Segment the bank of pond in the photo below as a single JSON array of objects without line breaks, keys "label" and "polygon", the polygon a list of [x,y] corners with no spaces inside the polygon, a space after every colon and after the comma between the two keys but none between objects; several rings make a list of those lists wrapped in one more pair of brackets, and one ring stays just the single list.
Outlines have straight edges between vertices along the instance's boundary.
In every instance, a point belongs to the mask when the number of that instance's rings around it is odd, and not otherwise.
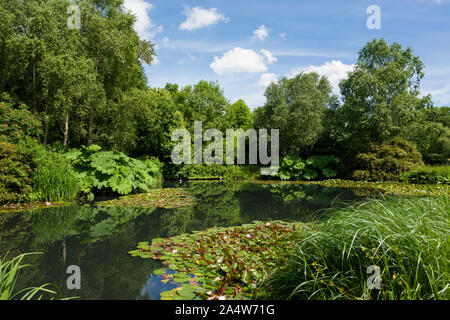
[{"label": "bank of pond", "polygon": [[[26,252],[42,252],[25,258],[33,267],[22,270],[16,285],[16,290],[48,283],[56,294],[42,293],[44,298],[61,298],[77,296],[83,299],[316,299],[449,299],[449,215],[448,186],[396,187],[379,184],[365,185],[336,180],[320,183],[310,183],[203,181],[169,182],[161,189],[156,189],[144,194],[121,197],[98,197],[89,202],[64,204],[46,203],[44,209],[24,208],[0,213],[0,249],[3,261]],[[71,265],[79,266],[81,271],[81,290],[67,289],[67,268]],[[369,268],[380,272],[374,283],[381,286],[371,287]]]}]

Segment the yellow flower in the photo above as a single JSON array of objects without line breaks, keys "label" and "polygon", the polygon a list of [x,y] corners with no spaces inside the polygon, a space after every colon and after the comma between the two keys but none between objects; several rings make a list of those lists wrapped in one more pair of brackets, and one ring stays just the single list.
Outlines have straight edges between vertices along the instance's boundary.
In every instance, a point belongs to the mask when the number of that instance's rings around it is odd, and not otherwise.
[{"label": "yellow flower", "polygon": [[318,265],[318,263],[317,262],[313,262],[311,265],[314,267]]},{"label": "yellow flower", "polygon": [[395,280],[397,277],[397,275],[395,273],[392,278]]}]

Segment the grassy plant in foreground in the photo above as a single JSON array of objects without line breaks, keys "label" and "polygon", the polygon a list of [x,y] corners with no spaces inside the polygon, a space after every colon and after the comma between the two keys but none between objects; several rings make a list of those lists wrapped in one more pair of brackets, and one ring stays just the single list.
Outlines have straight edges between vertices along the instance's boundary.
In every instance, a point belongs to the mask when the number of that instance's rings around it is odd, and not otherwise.
[{"label": "grassy plant in foreground", "polygon": [[[321,224],[319,230],[303,236],[290,258],[288,264],[278,269],[263,282],[261,295],[263,298],[282,299],[387,299],[391,300],[408,299],[450,299],[449,254],[449,218],[450,214],[448,197],[430,198],[406,198],[392,197],[384,200],[372,200],[335,212],[327,222]],[[379,266],[381,273],[381,289],[368,289],[367,282],[369,275],[366,270],[370,266]]]},{"label": "grassy plant in foreground", "polygon": [[18,299],[22,300],[41,299],[43,293],[57,294],[55,292],[46,288],[49,284],[38,287],[27,288],[15,293],[15,286],[21,269],[31,266],[29,265],[21,264],[24,258],[29,255],[35,254],[37,253],[29,253],[27,254],[23,254],[16,257],[9,261],[5,261],[6,259],[0,259],[0,300],[9,300]]}]

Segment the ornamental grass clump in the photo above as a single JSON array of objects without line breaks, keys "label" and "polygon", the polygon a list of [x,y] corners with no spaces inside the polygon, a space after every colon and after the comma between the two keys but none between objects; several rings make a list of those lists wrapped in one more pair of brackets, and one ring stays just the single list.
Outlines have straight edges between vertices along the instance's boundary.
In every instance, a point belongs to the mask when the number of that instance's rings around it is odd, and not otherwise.
[{"label": "ornamental grass clump", "polygon": [[[384,299],[392,300],[403,299],[409,300],[424,299],[450,299],[449,254],[449,197],[402,198],[392,197],[387,199],[369,201],[332,213],[331,218],[318,229],[299,242],[286,265],[277,269],[266,279],[261,287],[260,296],[264,298],[281,299]],[[380,270],[380,289],[368,288],[375,284],[368,278],[373,274],[374,266]]]}]

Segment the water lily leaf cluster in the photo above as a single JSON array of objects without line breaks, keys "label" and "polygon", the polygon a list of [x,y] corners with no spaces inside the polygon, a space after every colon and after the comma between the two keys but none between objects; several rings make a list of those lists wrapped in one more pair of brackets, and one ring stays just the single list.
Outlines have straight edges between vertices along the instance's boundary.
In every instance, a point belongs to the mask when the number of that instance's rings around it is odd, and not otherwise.
[{"label": "water lily leaf cluster", "polygon": [[197,200],[185,190],[181,188],[165,188],[163,189],[154,189],[147,193],[133,195],[121,197],[118,199],[100,202],[97,203],[98,206],[107,207],[135,207],[150,208],[154,207],[170,209],[179,208],[196,204]]},{"label": "water lily leaf cluster", "polygon": [[138,244],[137,250],[129,251],[133,257],[150,258],[162,260],[165,267],[154,272],[162,277],[163,282],[183,283],[175,289],[161,293],[161,298],[170,300],[183,299],[239,299],[251,297],[256,287],[257,282],[276,266],[283,264],[290,250],[295,244],[299,234],[299,230],[307,228],[306,224],[278,221],[260,222],[227,228],[213,228],[201,231],[196,231],[192,234],[184,234],[166,239],[153,239],[152,243],[144,242]]},{"label": "water lily leaf cluster", "polygon": [[70,202],[31,202],[29,203],[14,203],[4,204],[0,205],[0,213],[13,212],[29,211],[41,209],[45,208],[70,206]]}]

